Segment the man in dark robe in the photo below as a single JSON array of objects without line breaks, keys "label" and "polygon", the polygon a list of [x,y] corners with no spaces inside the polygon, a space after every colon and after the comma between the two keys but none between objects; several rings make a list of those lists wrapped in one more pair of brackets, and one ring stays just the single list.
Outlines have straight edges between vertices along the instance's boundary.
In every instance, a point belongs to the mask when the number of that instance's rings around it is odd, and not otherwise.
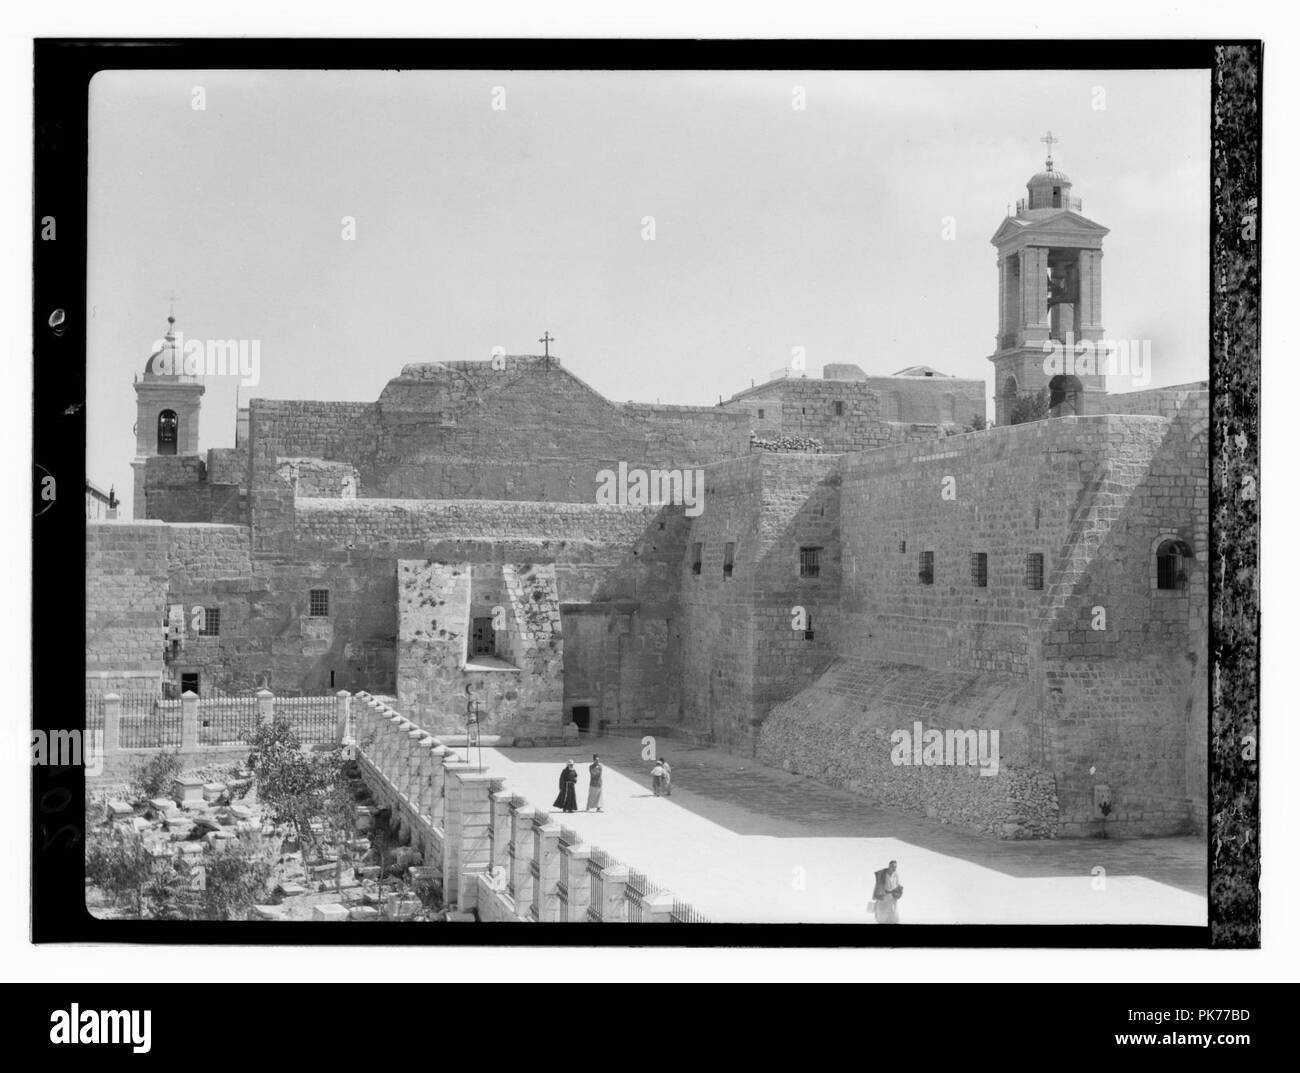
[{"label": "man in dark robe", "polygon": [[559,779],[559,793],[553,806],[567,813],[577,811],[576,783],[578,777],[573,762],[569,761],[561,773]]}]

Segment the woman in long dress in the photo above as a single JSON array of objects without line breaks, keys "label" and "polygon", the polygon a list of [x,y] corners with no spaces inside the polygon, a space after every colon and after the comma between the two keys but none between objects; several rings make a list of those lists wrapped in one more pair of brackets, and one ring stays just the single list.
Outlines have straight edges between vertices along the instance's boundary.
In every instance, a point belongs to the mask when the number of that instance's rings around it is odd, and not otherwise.
[{"label": "woman in long dress", "polygon": [[576,783],[578,777],[573,762],[569,761],[561,773],[559,779],[559,793],[553,806],[567,813],[577,811]]},{"label": "woman in long dress", "polygon": [[891,861],[888,868],[875,872],[876,883],[873,895],[874,901],[874,911],[876,922],[883,924],[899,924],[897,903],[902,894],[902,887],[898,875],[896,861]]},{"label": "woman in long dress", "polygon": [[598,755],[593,754],[593,761],[589,768],[589,787],[586,807],[588,811],[603,811],[602,800],[603,767],[600,762]]}]

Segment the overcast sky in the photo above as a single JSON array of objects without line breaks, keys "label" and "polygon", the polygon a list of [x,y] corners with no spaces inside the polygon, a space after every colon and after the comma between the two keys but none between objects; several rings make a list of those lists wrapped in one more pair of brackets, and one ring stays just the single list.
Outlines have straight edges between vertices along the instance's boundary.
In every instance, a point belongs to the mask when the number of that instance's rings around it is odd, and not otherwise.
[{"label": "overcast sky", "polygon": [[[988,241],[1046,154],[1040,138],[1051,128],[1057,167],[1070,175],[1086,216],[1109,228],[1103,264],[1103,320],[1109,338],[1151,339],[1153,386],[1208,376],[1209,76],[1207,72],[802,73],[798,72],[104,72],[92,80],[89,213],[88,476],[116,487],[129,517],[135,400],[130,382],[163,332],[170,293],[185,337],[260,340],[261,383],[241,397],[373,400],[404,363],[538,352],[546,329],[563,364],[610,399],[705,405],[765,379],[803,346],[810,373],[828,362],[857,362],[870,374],[889,374],[914,363],[989,381],[997,322],[995,252]],[[208,380],[199,447],[234,445],[235,380]],[[355,241],[342,239],[344,216],[355,218]],[[193,109],[194,87],[203,87],[206,110]],[[655,240],[642,238],[646,216],[654,218]],[[955,221],[956,239],[943,238],[945,216]],[[795,87],[803,87],[806,108],[792,108]],[[504,110],[492,108],[496,86],[504,90]]]}]

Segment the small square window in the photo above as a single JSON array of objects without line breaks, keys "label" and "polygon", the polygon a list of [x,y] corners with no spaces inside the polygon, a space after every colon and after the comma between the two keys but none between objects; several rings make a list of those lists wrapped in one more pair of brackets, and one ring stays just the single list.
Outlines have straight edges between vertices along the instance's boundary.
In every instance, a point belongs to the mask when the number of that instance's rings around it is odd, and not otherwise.
[{"label": "small square window", "polygon": [[818,578],[820,574],[820,557],[821,547],[813,546],[800,547],[800,577],[806,579]]},{"label": "small square window", "polygon": [[220,608],[206,607],[204,611],[203,621],[200,630],[200,634],[206,636],[218,636],[220,633]]},{"label": "small square window", "polygon": [[900,540],[898,544],[898,550],[900,554],[906,554],[907,548],[907,544],[906,540]]},{"label": "small square window", "polygon": [[971,583],[976,587],[987,587],[987,553],[971,553]]},{"label": "small square window", "polygon": [[311,589],[310,594],[310,600],[309,613],[311,617],[325,617],[329,615],[329,589]]},{"label": "small square window", "polygon": [[1044,561],[1042,553],[1029,553],[1026,560],[1026,585],[1028,589],[1039,590],[1043,589]]},{"label": "small square window", "polygon": [[724,578],[732,578],[734,569],[735,542],[727,542],[724,547],[724,553],[723,574]]},{"label": "small square window", "polygon": [[703,544],[699,542],[693,543],[692,558],[692,573],[696,575],[700,575],[702,571],[702,554]]},{"label": "small square window", "polygon": [[765,411],[764,408],[758,408],[757,413],[757,417],[760,419],[764,419],[765,415]]},{"label": "small square window", "polygon": [[922,584],[931,585],[934,581],[934,553],[931,551],[921,551],[919,561],[919,579]]},{"label": "small square window", "polygon": [[840,417],[844,416],[845,410],[845,405],[843,401],[837,401],[834,402],[834,410],[835,416]]}]

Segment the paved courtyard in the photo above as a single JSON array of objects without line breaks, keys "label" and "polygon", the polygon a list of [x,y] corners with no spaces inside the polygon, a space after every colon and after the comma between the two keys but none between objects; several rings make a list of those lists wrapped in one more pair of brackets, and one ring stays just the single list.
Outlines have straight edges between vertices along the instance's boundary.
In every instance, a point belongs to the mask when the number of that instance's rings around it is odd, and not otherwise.
[{"label": "paved courtyard", "polygon": [[[483,764],[507,779],[507,786],[599,846],[721,922],[866,922],[874,871],[897,859],[905,893],[899,908],[902,923],[1139,924],[1206,924],[1205,841],[1200,838],[1007,842],[975,835],[934,821],[885,811],[854,795],[720,751],[660,741],[673,769],[673,796],[656,799],[638,739],[605,738],[568,749],[483,749]],[[562,814],[551,808],[564,760],[572,758],[579,769],[578,806],[586,805],[587,769],[594,748],[605,762],[604,813]]]}]

